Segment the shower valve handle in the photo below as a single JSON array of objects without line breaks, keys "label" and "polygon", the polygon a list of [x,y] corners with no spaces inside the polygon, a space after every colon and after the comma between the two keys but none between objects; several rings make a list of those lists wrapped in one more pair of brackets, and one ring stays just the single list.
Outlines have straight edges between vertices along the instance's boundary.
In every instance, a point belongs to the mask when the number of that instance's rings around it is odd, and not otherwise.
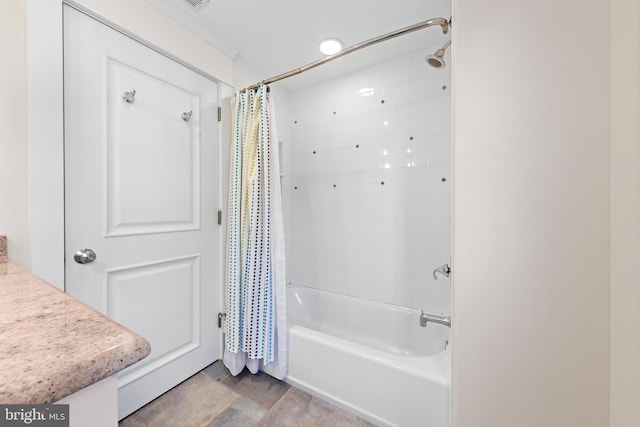
[{"label": "shower valve handle", "polygon": [[433,270],[433,274],[434,280],[437,280],[437,273],[439,273],[445,276],[445,277],[449,277],[451,272],[451,269],[447,262],[446,264],[443,265]]}]

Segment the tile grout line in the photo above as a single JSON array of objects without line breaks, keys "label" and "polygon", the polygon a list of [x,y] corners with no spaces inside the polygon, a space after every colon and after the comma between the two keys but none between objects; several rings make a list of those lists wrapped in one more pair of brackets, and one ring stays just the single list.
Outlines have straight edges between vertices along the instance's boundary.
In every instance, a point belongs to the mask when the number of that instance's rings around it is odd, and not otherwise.
[{"label": "tile grout line", "polygon": [[[212,377],[203,371],[200,372],[223,385],[231,394],[236,394],[238,397],[213,419],[209,421],[209,423],[201,427],[208,427],[226,411],[241,399],[245,399],[259,407],[264,409],[264,412],[256,422],[255,426],[259,426],[268,415],[272,414],[273,410],[291,390],[293,388],[288,384],[289,388],[269,407],[268,407],[251,397],[238,392],[223,382],[227,378],[231,376],[230,372],[220,378],[216,378]],[[287,384],[280,380],[279,381],[285,384]]]},{"label": "tile grout line", "polygon": [[240,399],[245,397],[238,393],[237,393],[221,381],[230,375],[230,373],[219,379],[214,378],[204,372],[204,369],[197,373],[201,374],[210,379],[218,383],[222,386],[227,390],[229,395],[234,395],[237,397],[233,400],[215,416],[211,419],[204,423],[201,427],[208,427],[226,411],[230,408]]},{"label": "tile grout line", "polygon": [[289,387],[285,393],[284,392],[277,401],[275,401],[271,407],[267,409],[260,419],[256,424],[256,427],[259,427],[261,422],[269,415],[273,412],[272,411],[278,404],[280,402],[287,396],[292,389],[292,387]]}]

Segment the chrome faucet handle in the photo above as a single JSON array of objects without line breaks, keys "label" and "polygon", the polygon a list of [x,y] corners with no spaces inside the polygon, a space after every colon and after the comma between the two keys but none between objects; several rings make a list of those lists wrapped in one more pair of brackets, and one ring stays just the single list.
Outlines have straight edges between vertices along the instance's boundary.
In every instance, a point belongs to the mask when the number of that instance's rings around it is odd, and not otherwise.
[{"label": "chrome faucet handle", "polygon": [[437,280],[437,274],[435,273],[439,273],[445,276],[445,277],[449,277],[451,272],[451,269],[447,262],[446,264],[443,265],[439,267],[434,270],[433,271],[434,280]]}]

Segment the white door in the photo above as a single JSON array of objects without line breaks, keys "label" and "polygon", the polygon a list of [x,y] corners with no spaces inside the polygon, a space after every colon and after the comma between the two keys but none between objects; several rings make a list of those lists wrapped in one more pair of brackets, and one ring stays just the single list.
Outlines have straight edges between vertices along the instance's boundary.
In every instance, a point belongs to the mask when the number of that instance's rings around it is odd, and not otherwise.
[{"label": "white door", "polygon": [[[218,297],[218,159],[217,84],[72,8],[65,7],[64,20],[66,291],[146,338],[152,344],[150,356],[119,374],[119,417],[124,417],[217,359],[220,332],[217,327]],[[85,247],[96,253],[95,261],[83,264],[74,261],[74,253]]]}]

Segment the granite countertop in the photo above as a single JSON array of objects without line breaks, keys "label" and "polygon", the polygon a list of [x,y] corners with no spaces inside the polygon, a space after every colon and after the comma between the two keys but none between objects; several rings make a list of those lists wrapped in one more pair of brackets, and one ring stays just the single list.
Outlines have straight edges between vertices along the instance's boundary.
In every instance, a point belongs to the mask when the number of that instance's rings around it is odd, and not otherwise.
[{"label": "granite countertop", "polygon": [[0,272],[0,404],[49,404],[111,375],[144,358],[150,353],[150,346],[146,340],[81,302],[39,279],[11,261],[5,261]]}]

